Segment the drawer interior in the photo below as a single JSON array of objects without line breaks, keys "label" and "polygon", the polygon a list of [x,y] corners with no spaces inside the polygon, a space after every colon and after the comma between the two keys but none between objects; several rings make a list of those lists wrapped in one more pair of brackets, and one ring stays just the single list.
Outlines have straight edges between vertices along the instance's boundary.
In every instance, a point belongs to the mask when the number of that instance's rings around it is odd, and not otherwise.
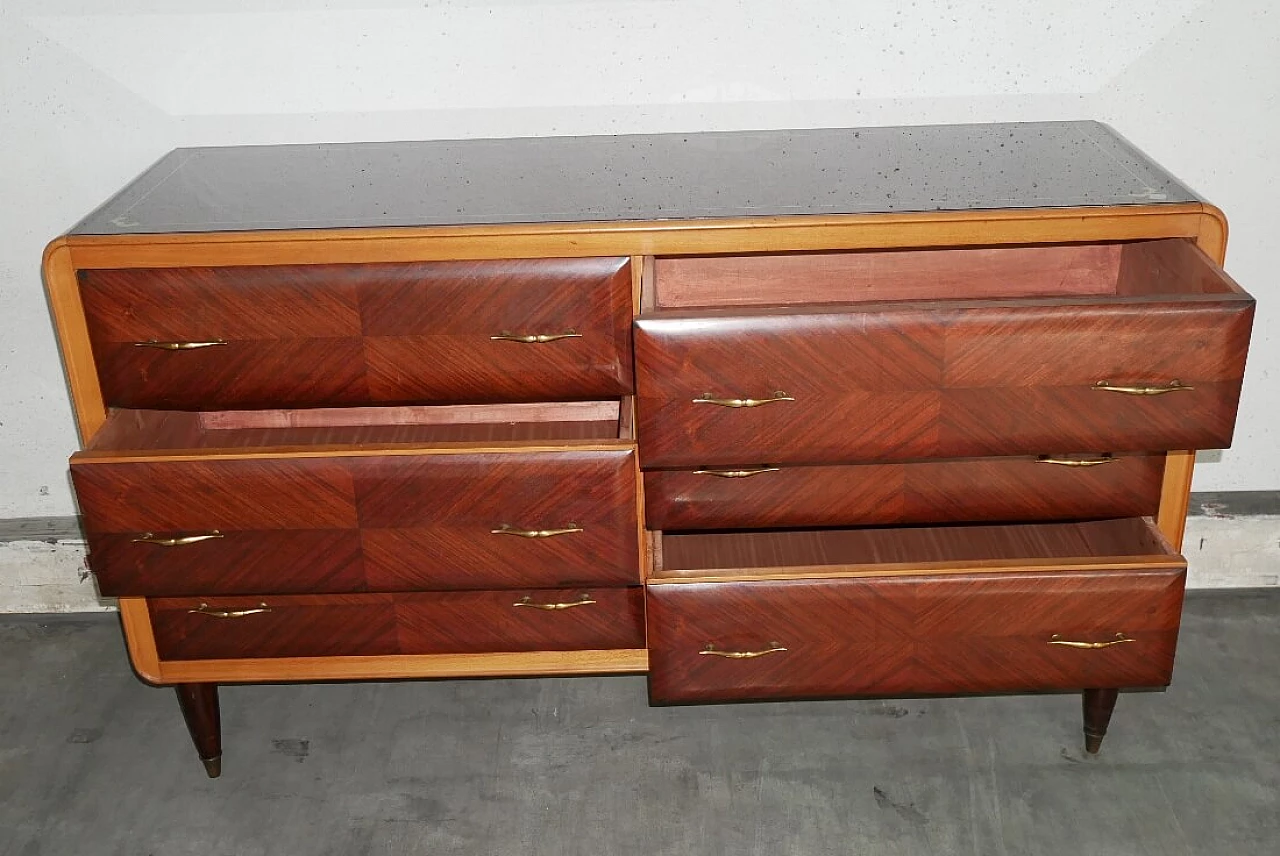
[{"label": "drawer interior", "polygon": [[654,533],[651,583],[808,577],[907,574],[1067,568],[1185,567],[1185,561],[1146,517],[1108,520],[991,525],[685,533]]},{"label": "drawer interior", "polygon": [[914,300],[1123,297],[1145,297],[1244,293],[1207,257],[1187,239],[1163,239],[1147,241],[1076,244],[764,254],[657,257],[646,280],[643,307],[648,310]]},{"label": "drawer interior", "polygon": [[81,455],[105,452],[234,449],[274,449],[303,446],[323,447],[535,443],[592,443],[634,439],[631,397],[616,401],[596,401],[486,405],[372,407],[200,412],[115,409]]}]

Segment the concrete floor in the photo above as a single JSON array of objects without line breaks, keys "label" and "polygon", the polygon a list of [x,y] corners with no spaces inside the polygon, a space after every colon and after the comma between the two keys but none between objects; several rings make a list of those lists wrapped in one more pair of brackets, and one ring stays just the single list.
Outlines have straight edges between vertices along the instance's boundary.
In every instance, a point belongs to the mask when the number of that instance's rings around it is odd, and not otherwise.
[{"label": "concrete floor", "polygon": [[1188,600],[1174,685],[1168,692],[1122,695],[1101,756],[1082,756],[1078,697],[1058,696],[649,708],[643,677],[233,687],[223,688],[224,776],[208,781],[189,743],[171,691],[144,687],[127,668],[114,618],[11,618],[0,621],[0,855],[65,854],[307,854],[591,854],[859,854],[1039,854],[1275,856],[1280,850],[1280,591],[1192,595]]}]

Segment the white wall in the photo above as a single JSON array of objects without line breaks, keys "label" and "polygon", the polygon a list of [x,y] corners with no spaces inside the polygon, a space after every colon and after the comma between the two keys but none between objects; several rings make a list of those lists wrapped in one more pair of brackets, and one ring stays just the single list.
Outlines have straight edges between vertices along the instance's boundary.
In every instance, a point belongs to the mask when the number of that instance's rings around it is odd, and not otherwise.
[{"label": "white wall", "polygon": [[1280,406],[1273,377],[1280,370],[1272,213],[1280,179],[1280,18],[1267,0],[1125,0],[998,0],[984,3],[929,0],[449,0],[406,2],[271,0],[173,3],[167,0],[0,0],[0,517],[71,514],[65,459],[77,443],[39,279],[41,247],[170,148],[184,145],[569,134],[1079,118],[1104,119],[1225,210],[1233,225],[1228,270],[1261,300],[1234,448],[1198,467],[1196,490],[1280,489]]}]

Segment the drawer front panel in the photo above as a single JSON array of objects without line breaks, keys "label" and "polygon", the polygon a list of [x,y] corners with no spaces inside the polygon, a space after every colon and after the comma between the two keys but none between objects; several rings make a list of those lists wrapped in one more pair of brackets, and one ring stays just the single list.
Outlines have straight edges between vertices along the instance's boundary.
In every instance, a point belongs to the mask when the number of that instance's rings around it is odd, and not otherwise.
[{"label": "drawer front panel", "polygon": [[[360,290],[371,396],[378,401],[536,401],[613,396],[631,394],[631,273],[627,258],[585,258],[452,262],[415,265],[402,273],[389,265],[390,273],[377,273]],[[524,342],[521,337],[561,337],[547,341]]]},{"label": "drawer front panel", "polygon": [[385,591],[573,585],[625,585],[640,582],[634,451],[612,450],[147,462],[73,463],[73,477],[85,519],[92,565],[105,594],[156,595]]},{"label": "drawer front panel", "polygon": [[[356,266],[271,266],[81,271],[81,294],[106,404],[124,407],[204,410],[225,408],[353,404],[367,401]],[[169,350],[141,345],[148,342],[195,345],[192,349]]]},{"label": "drawer front panel", "polygon": [[[81,293],[106,403],[114,406],[203,410],[396,403],[518,401],[617,396],[631,393],[630,345],[631,283],[627,258],[601,258],[351,265],[322,265],[82,271]],[[533,343],[490,338],[503,335],[556,337]]]},{"label": "drawer front panel", "polygon": [[[1089,687],[1155,687],[1167,685],[1171,676],[1183,591],[1183,569],[1139,571],[1015,572],[937,576],[667,584],[648,586],[647,599],[651,696],[658,702],[1082,689]],[[1094,649],[1062,643],[1117,643]],[[760,653],[735,659],[722,653]]]},{"label": "drawer front panel", "polygon": [[644,647],[643,592],[639,587],[621,589],[498,591],[320,596],[211,598],[162,598],[149,601],[158,651],[163,660],[205,659],[340,656],[640,648]]},{"label": "drawer front panel", "polygon": [[1107,461],[1093,466],[1074,466],[1042,462],[1029,458],[996,458],[899,464],[695,470],[645,472],[646,525],[658,530],[878,525],[952,522],[1072,519],[1155,515],[1159,506],[1164,455],[1122,455],[1109,458],[1058,457],[1061,461]]},{"label": "drawer front panel", "polygon": [[[724,315],[660,314],[638,320],[636,337],[638,430],[644,466],[667,467],[716,466],[1030,454],[1061,450],[1127,451],[1214,448],[1230,444],[1252,317],[1252,302],[1234,297],[1159,304],[1128,299],[1108,305],[963,305],[938,303],[926,308],[886,304],[872,311]],[[1182,388],[1166,394],[1135,394],[1097,389],[1099,382],[1125,389],[1162,387],[1176,382]],[[698,399],[753,405],[734,407]]]}]

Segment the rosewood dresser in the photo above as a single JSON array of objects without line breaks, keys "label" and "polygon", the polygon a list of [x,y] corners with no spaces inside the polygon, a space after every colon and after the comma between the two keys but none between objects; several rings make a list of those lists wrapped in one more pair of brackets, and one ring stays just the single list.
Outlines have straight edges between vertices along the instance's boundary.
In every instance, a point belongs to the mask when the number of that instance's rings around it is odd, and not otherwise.
[{"label": "rosewood dresser", "polygon": [[70,466],[100,591],[118,597],[130,659],[143,681],[173,687],[208,774],[220,772],[218,683],[646,672],[655,703],[1055,691],[1082,692],[1086,750],[1097,752],[1120,689],[1164,688],[1173,672],[1186,568],[1180,551],[1194,451],[1231,443],[1254,303],[1222,270],[1225,217],[1100,123],[1058,123],[190,149],[173,151],[46,250],[44,271],[83,445]]}]

